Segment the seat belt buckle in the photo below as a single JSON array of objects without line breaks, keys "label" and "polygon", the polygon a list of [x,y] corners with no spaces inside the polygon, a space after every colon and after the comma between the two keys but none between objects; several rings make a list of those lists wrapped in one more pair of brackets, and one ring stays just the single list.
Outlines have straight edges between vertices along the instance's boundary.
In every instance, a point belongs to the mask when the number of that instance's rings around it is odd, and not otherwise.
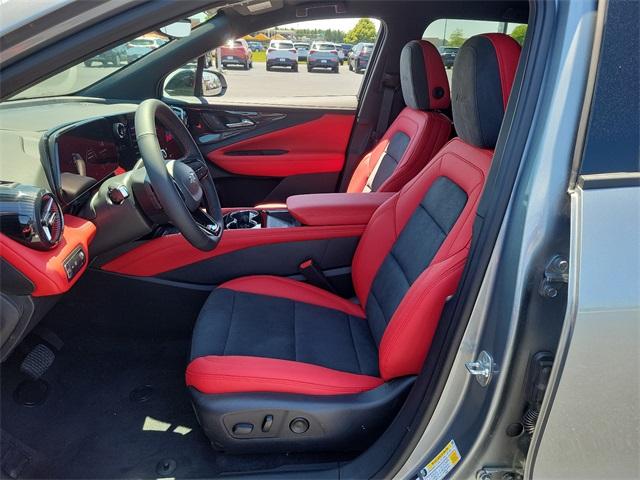
[{"label": "seat belt buckle", "polygon": [[329,281],[320,268],[316,265],[312,259],[309,259],[302,262],[299,266],[299,271],[308,283],[317,287],[331,292],[335,294],[336,292],[334,288]]}]

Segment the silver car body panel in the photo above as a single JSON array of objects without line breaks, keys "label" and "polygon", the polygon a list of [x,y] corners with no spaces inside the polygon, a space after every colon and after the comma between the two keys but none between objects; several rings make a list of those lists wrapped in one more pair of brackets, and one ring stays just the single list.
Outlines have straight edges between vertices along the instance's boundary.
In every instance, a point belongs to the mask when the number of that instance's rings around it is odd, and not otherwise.
[{"label": "silver car body panel", "polygon": [[545,479],[580,479],[597,478],[640,479],[640,376],[638,372],[640,357],[640,187],[605,188],[584,190],[579,187],[572,193],[571,274],[573,281],[569,301],[574,306],[565,323],[559,350],[566,349],[564,358],[551,381],[560,380],[555,391],[545,399],[526,472],[526,478]]}]

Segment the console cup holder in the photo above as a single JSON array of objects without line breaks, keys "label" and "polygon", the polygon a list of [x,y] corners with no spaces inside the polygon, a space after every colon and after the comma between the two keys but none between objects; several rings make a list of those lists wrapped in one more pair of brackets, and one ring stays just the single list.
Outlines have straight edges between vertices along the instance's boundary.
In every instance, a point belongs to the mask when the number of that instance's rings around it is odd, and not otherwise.
[{"label": "console cup holder", "polygon": [[261,216],[259,211],[253,210],[241,210],[229,213],[224,216],[224,224],[226,229],[246,229],[261,228]]}]

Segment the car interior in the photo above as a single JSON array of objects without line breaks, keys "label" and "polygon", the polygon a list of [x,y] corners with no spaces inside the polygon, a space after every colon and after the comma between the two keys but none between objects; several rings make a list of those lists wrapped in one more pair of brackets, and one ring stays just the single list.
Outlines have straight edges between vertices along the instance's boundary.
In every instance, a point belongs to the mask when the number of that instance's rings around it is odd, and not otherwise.
[{"label": "car interior", "polygon": [[[394,432],[409,428],[398,415],[414,407],[407,400],[419,378],[443,373],[424,370],[426,359],[443,354],[441,316],[459,299],[458,288],[467,269],[480,203],[488,190],[502,187],[488,180],[505,113],[517,85],[522,46],[503,30],[474,33],[459,49],[449,76],[437,47],[422,37],[427,26],[438,19],[464,19],[501,24],[530,22],[528,1],[324,2],[275,0],[215,3],[215,14],[186,37],[175,39],[98,82],[68,96],[5,100],[0,104],[1,200],[1,430],[3,478],[202,478],[253,474],[328,479],[327,471],[340,471],[343,479],[357,476],[344,468],[395,448]],[[162,80],[170,73],[229,40],[275,25],[345,16],[378,18],[381,28],[355,106],[225,105],[223,96],[195,102],[161,95]],[[131,38],[120,38],[84,54],[85,58]]]}]

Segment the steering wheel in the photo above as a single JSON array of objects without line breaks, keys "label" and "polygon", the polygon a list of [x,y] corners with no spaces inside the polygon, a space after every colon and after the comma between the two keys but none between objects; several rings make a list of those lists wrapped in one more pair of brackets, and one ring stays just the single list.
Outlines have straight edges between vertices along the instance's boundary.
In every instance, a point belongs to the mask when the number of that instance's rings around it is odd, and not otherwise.
[{"label": "steering wheel", "polygon": [[[186,127],[169,106],[156,99],[149,99],[142,102],[138,107],[135,114],[135,125],[136,137],[142,159],[155,194],[169,219],[193,246],[204,251],[214,250],[221,238],[223,230],[223,218],[220,204],[212,177],[194,140]],[[166,161],[161,150],[156,131],[156,119],[172,133],[185,150],[184,156],[178,160]]]}]

